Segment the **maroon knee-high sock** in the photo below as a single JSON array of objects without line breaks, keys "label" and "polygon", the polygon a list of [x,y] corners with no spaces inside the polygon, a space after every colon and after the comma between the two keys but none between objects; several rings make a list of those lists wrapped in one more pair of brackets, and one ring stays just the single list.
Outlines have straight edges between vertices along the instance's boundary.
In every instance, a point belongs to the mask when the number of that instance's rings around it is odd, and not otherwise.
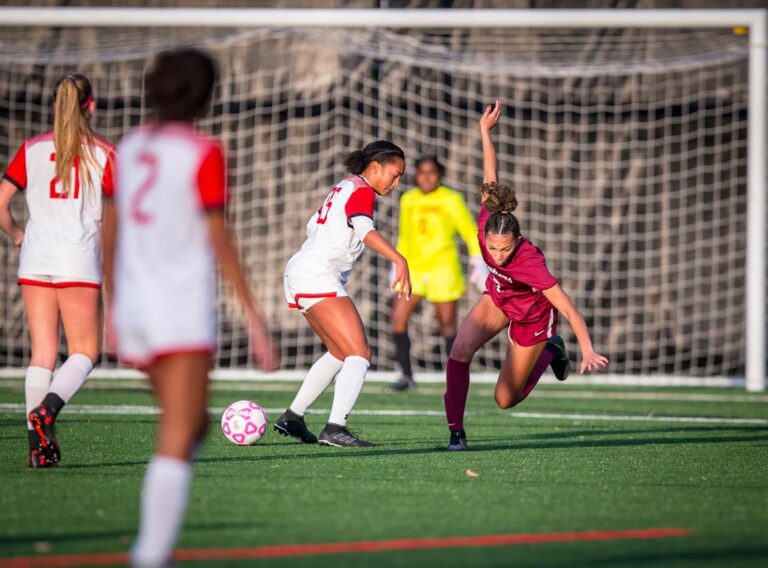
[{"label": "maroon knee-high sock", "polygon": [[463,429],[463,418],[468,394],[470,374],[469,369],[470,364],[449,358],[446,371],[447,379],[447,388],[444,398],[445,410],[450,432]]},{"label": "maroon knee-high sock", "polygon": [[549,349],[545,348],[540,355],[529,376],[523,390],[523,396],[522,400],[524,400],[536,386],[540,378],[555,356]]}]

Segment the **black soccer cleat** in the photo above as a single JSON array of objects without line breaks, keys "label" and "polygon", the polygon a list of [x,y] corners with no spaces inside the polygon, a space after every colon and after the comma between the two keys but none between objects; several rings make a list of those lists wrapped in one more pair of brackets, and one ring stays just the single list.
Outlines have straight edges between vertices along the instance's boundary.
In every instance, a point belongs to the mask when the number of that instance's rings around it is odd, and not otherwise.
[{"label": "black soccer cleat", "polygon": [[466,451],[469,449],[467,445],[466,434],[462,428],[461,430],[453,431],[451,433],[449,444],[446,451]]},{"label": "black soccer cleat", "polygon": [[568,353],[566,349],[563,337],[559,334],[550,338],[547,343],[546,348],[552,352],[554,357],[550,364],[551,369],[559,381],[565,381],[568,377],[572,369]]},{"label": "black soccer cleat", "polygon": [[49,467],[59,462],[61,458],[61,451],[59,443],[56,436],[55,427],[55,420],[54,413],[46,405],[39,405],[29,413],[28,418],[39,438],[39,445],[37,449],[47,465],[42,467]]},{"label": "black soccer cleat", "polygon": [[411,377],[403,375],[400,379],[386,387],[385,392],[389,393],[393,393],[413,391],[417,390],[417,385],[415,380]]},{"label": "black soccer cleat", "polygon": [[345,426],[341,426],[336,424],[328,423],[319,436],[319,444],[328,446],[339,447],[373,447],[372,443],[361,439],[354,433],[348,430]]},{"label": "black soccer cleat", "polygon": [[317,438],[307,427],[303,418],[289,409],[274,423],[274,429],[282,435],[287,436],[291,436],[306,444],[314,444],[318,442]]}]

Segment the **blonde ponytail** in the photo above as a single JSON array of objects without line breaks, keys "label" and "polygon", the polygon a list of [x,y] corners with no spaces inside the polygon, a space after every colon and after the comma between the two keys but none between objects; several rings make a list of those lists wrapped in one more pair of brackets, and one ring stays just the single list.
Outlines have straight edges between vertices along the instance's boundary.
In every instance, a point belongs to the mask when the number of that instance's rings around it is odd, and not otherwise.
[{"label": "blonde ponytail", "polygon": [[93,98],[91,85],[87,78],[80,74],[69,74],[59,80],[54,91],[54,144],[56,152],[56,174],[62,186],[63,193],[68,194],[72,188],[72,170],[77,160],[80,177],[80,185],[84,186],[83,191],[93,186],[94,171],[99,167],[93,153],[94,141],[94,133],[88,121],[90,104]]}]

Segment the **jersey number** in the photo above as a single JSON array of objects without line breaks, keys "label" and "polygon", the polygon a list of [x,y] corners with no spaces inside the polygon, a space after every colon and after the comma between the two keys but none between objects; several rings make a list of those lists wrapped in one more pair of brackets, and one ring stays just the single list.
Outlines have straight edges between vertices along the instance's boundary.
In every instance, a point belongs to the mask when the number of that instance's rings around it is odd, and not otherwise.
[{"label": "jersey number", "polygon": [[158,170],[158,164],[157,157],[153,154],[144,152],[138,156],[139,163],[144,164],[147,168],[148,172],[143,182],[139,187],[134,195],[130,210],[131,217],[137,224],[148,224],[152,219],[151,215],[142,209],[142,203],[148,193],[154,186],[157,178]]},{"label": "jersey number", "polygon": [[[50,191],[49,195],[51,199],[65,199],[69,197],[69,192],[59,192],[56,187],[60,180],[57,175],[50,181]],[[80,190],[79,161],[78,157],[75,157],[73,167],[75,180],[73,194],[73,199],[78,199]],[[50,159],[54,163],[56,160],[56,154],[51,152]]]},{"label": "jersey number", "polygon": [[318,211],[317,224],[325,224],[327,220],[330,209],[333,203],[332,202],[333,198],[337,193],[341,192],[341,188],[335,187],[328,195],[325,200],[323,204]]}]

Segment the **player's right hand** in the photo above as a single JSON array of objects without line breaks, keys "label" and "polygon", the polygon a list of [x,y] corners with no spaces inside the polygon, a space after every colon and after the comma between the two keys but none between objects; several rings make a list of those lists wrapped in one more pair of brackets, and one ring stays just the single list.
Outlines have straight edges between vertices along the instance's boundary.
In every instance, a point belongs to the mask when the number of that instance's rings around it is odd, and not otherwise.
[{"label": "player's right hand", "polygon": [[501,102],[498,98],[493,105],[487,105],[483,114],[479,121],[480,125],[481,131],[489,131],[498,123],[501,113],[502,106]]},{"label": "player's right hand", "polygon": [[248,324],[248,332],[251,352],[255,363],[262,370],[269,372],[274,371],[279,365],[279,355],[276,350],[269,335],[268,331],[259,317],[250,317]]},{"label": "player's right hand", "polygon": [[412,288],[407,262],[403,257],[402,261],[394,264],[395,272],[395,276],[391,284],[391,290],[395,291],[398,295],[398,298],[405,296],[406,300],[410,299]]}]

